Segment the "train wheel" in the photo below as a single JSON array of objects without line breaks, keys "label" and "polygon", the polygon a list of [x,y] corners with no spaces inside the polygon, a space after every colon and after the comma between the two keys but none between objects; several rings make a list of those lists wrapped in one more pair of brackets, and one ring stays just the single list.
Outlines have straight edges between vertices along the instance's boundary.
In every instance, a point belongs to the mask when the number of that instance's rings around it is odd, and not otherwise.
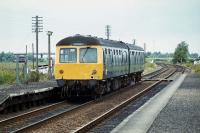
[{"label": "train wheel", "polygon": [[117,90],[119,87],[119,83],[117,82],[120,82],[116,79],[114,79],[113,81],[112,79],[112,83],[111,87],[112,85],[112,90]]},{"label": "train wheel", "polygon": [[98,95],[103,95],[105,92],[105,88],[107,87],[103,84],[98,84],[96,88],[95,89],[95,93]]},{"label": "train wheel", "polygon": [[111,90],[111,82],[110,81],[106,81],[106,93],[109,93]]},{"label": "train wheel", "polygon": [[134,77],[133,76],[132,80],[133,86],[136,82],[136,78]]},{"label": "train wheel", "polygon": [[68,92],[68,86],[64,86],[63,88],[62,86],[61,94],[61,98],[64,98],[69,95]]}]

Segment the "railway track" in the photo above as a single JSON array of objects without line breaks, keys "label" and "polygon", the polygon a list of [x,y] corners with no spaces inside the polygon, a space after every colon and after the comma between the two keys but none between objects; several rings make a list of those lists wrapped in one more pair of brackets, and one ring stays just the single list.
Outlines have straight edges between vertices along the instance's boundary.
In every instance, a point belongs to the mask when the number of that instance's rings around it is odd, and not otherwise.
[{"label": "railway track", "polygon": [[[155,86],[161,83],[162,82],[164,81],[162,80],[160,80],[156,82],[146,88],[140,92],[134,95],[125,101],[118,105],[112,109],[108,111],[91,121],[74,131],[74,133],[80,133],[85,132],[89,130],[94,126],[98,124],[102,121],[106,119],[120,110],[124,107],[128,105],[130,103],[135,100],[139,97],[143,95],[150,90]],[[164,78],[165,79],[169,78],[171,76],[175,73],[177,69],[173,70],[175,69],[171,70],[169,68],[169,70],[165,70],[163,74],[166,74],[166,71],[167,71],[171,72],[167,74]]]},{"label": "railway track", "polygon": [[75,106],[74,105],[66,101],[62,101],[57,103],[56,103],[46,106],[33,110],[32,111],[17,115],[17,116],[12,117],[1,120],[0,121],[0,132],[13,132],[18,130],[25,125],[29,125],[31,124],[29,120],[31,120],[33,124],[34,122],[34,118],[36,121],[40,119],[45,115],[48,115],[49,112],[53,110],[55,111],[59,109],[63,109],[71,107],[71,108]]},{"label": "railway track", "polygon": [[[85,104],[74,105],[64,102],[57,103],[52,105],[48,106],[20,115],[0,121],[0,127],[1,131],[6,132],[24,132],[32,130],[36,130],[40,127],[41,129],[45,128],[45,123],[49,124],[49,120],[51,124],[51,122],[56,120],[61,119],[65,116],[69,117],[70,118],[71,115],[71,119],[67,119],[65,119],[69,121],[74,118],[76,121],[76,116],[78,117],[77,113],[75,112],[80,112],[78,114],[80,114],[81,110],[86,110],[92,107],[95,110],[99,108],[95,106],[95,104],[99,104],[101,105],[103,101],[99,100],[95,101],[92,101],[84,103]],[[124,102],[118,103],[117,104],[119,105],[114,105],[110,104],[106,105],[112,107],[104,110],[99,109],[102,110],[101,115],[97,114],[89,115],[93,117],[98,116],[98,117],[94,119],[90,118],[89,119],[90,122],[85,122],[85,121],[80,124],[74,124],[75,126],[74,128],[68,124],[65,123],[65,129],[67,125],[73,128],[68,131],[79,132],[86,131],[87,129],[106,118],[108,116],[118,110],[124,106],[125,106],[131,101],[142,95],[149,90],[154,86],[163,81],[161,80],[157,81],[143,81],[138,85],[135,86],[141,89],[140,90],[135,89],[135,95],[134,95],[128,99],[123,99]],[[175,69],[171,70],[166,69],[168,70],[163,70],[156,74],[156,76],[154,74],[154,78],[159,75],[165,75],[165,79],[174,74],[176,70]],[[122,89],[110,95],[106,95],[103,99],[109,99],[109,97],[114,96],[116,96],[118,92],[119,93],[125,92],[126,89]],[[81,119],[89,120],[87,119],[89,118],[84,118],[81,117],[77,119],[83,118]],[[81,127],[77,131],[76,127]],[[37,115],[39,114],[44,114],[42,115]],[[77,115],[73,116],[75,113]],[[51,111],[54,110],[54,113]],[[38,119],[38,118],[42,118],[43,119]],[[83,124],[83,123],[87,123],[88,124]]]}]

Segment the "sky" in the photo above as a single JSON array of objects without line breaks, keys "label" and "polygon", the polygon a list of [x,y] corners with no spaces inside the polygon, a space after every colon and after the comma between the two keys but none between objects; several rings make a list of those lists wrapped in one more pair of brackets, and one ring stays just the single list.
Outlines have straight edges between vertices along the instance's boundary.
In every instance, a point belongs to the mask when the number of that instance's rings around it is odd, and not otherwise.
[{"label": "sky", "polygon": [[142,47],[146,42],[146,51],[174,52],[175,49],[178,43],[185,41],[189,44],[189,53],[196,52],[200,55],[200,0],[0,0],[0,15],[1,19],[0,24],[0,51],[11,52],[24,52],[27,44],[29,53],[33,42],[35,46],[35,35],[32,31],[32,17],[37,15],[43,17],[43,32],[39,34],[39,52],[47,52],[48,47],[48,38],[46,32],[49,30],[54,32],[51,38],[52,51],[55,52],[56,43],[63,38],[77,34],[85,35],[89,35],[106,38],[105,33],[105,25],[111,25],[111,40],[120,40],[131,44],[135,38],[138,45]]}]

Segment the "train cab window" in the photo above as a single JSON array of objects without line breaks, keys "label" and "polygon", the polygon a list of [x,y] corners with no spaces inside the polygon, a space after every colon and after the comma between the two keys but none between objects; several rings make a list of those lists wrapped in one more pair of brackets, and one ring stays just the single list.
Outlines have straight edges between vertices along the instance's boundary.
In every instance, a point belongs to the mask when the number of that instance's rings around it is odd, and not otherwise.
[{"label": "train cab window", "polygon": [[97,49],[95,48],[80,48],[80,63],[97,63]]},{"label": "train cab window", "polygon": [[77,49],[73,48],[61,48],[60,51],[60,63],[76,63],[77,61]]}]

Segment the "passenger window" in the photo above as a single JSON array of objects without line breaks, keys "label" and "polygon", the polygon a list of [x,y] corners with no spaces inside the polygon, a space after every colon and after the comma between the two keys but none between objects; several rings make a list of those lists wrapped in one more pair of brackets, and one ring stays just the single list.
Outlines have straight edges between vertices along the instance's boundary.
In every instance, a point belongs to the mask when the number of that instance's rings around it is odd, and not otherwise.
[{"label": "passenger window", "polygon": [[127,52],[125,50],[122,54],[122,64],[126,64],[127,62]]},{"label": "passenger window", "polygon": [[127,52],[125,52],[125,63],[127,63],[127,58],[128,60],[127,56]]}]

